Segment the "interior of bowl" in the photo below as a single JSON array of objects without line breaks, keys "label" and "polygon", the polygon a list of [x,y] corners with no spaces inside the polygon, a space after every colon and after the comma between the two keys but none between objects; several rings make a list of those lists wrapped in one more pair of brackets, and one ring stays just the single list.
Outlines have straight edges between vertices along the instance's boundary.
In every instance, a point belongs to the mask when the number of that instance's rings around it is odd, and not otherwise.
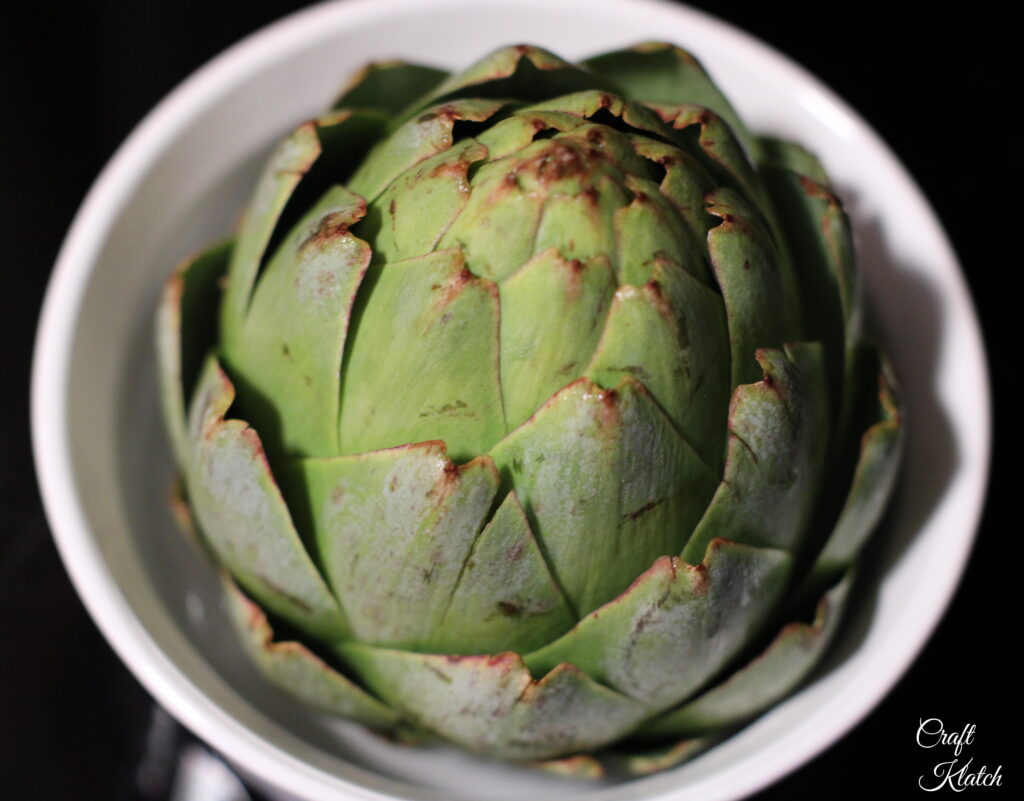
[{"label": "interior of bowl", "polygon": [[[841,102],[780,56],[726,26],[677,6],[609,0],[589,4],[585,17],[572,2],[552,0],[524,3],[392,0],[321,5],[275,26],[226,54],[184,85],[145,121],[102,176],[68,237],[48,299],[38,353],[33,411],[39,470],[53,527],[74,581],[107,636],[150,691],[184,722],[250,772],[301,797],[506,798],[541,792],[544,798],[723,798],[750,792],[812,756],[858,721],[897,679],[942,613],[970,544],[984,484],[988,439],[986,380],[976,323],[953,254],[926,203],[886,148]],[[860,578],[859,601],[827,663],[808,687],[712,751],[677,770],[642,780],[579,783],[467,756],[445,748],[417,749],[396,745],[299,707],[267,684],[244,658],[222,611],[219,585],[198,550],[177,533],[166,504],[173,471],[158,406],[152,336],[154,307],[162,284],[177,262],[230,230],[269,147],[288,129],[327,105],[350,73],[371,59],[400,57],[450,67],[468,64],[495,46],[525,40],[574,58],[653,38],[677,42],[699,56],[756,131],[783,134],[817,151],[832,175],[854,221],[874,331],[890,353],[905,394],[909,423],[908,451],[896,504]]]}]

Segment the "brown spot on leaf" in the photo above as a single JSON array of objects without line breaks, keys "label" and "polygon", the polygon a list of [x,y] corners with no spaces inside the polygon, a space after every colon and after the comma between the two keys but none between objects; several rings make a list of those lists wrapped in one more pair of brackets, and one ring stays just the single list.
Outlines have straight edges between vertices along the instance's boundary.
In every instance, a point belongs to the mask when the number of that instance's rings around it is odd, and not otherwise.
[{"label": "brown spot on leaf", "polygon": [[452,684],[452,677],[433,664],[430,660],[425,660],[423,665],[439,679],[446,684]]},{"label": "brown spot on leaf", "polygon": [[651,511],[661,504],[664,499],[652,501],[645,504],[639,508],[623,516],[623,521],[633,521]]},{"label": "brown spot on leaf", "polygon": [[522,608],[514,603],[506,601],[497,601],[497,606],[502,614],[508,617],[519,617],[522,613]]},{"label": "brown spot on leaf", "polygon": [[543,183],[549,183],[559,181],[571,176],[580,175],[586,172],[588,168],[578,149],[567,142],[556,140],[551,140],[551,145],[540,153],[524,163],[520,169],[534,173],[539,181]]},{"label": "brown spot on leaf", "polygon": [[[702,594],[707,591],[708,585],[708,567],[703,563],[695,565],[688,565],[684,563],[685,570],[690,573],[693,579],[692,590],[695,594]],[[673,574],[674,578],[676,574],[674,570]]]},{"label": "brown spot on leaf", "polygon": [[424,411],[419,413],[419,418],[424,418],[442,415],[447,415],[456,414],[467,408],[467,404],[461,400],[457,400],[452,403],[445,404],[440,407],[431,407]]},{"label": "brown spot on leaf", "polygon": [[834,195],[817,182],[803,175],[798,175],[799,182],[802,190],[809,196],[823,200],[834,206],[838,206],[838,200]]},{"label": "brown spot on leaf", "polygon": [[598,408],[598,420],[602,427],[612,428],[618,425],[619,421],[618,403],[619,399],[618,393],[613,389],[598,391],[597,398],[602,402]]},{"label": "brown spot on leaf", "polygon": [[448,104],[437,109],[437,115],[447,121],[452,121],[461,118],[459,112],[453,107]]},{"label": "brown spot on leaf", "polygon": [[458,183],[464,183],[471,161],[464,153],[461,157],[455,159],[443,161],[436,165],[427,175],[427,179],[435,179],[453,175]]},{"label": "brown spot on leaf", "polygon": [[349,225],[356,220],[360,219],[365,215],[366,207],[364,199],[360,201],[356,208],[351,211],[330,213],[321,218],[312,234],[299,245],[299,252],[309,249],[322,250],[329,242],[349,235]]}]

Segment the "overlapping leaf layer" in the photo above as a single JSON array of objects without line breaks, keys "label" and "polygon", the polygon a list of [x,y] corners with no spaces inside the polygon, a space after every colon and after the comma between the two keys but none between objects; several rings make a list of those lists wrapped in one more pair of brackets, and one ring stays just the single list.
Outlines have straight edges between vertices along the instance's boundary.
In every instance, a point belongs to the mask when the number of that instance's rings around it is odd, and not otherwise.
[{"label": "overlapping leaf layer", "polygon": [[[652,43],[573,65],[532,46],[505,47],[456,76],[398,62],[371,66],[356,78],[328,114],[301,126],[273,153],[234,240],[183,264],[168,286],[157,323],[166,415],[197,532],[224,571],[246,642],[270,677],[313,704],[376,727],[428,732],[482,753],[522,760],[556,760],[646,739],[686,742],[624,760],[631,769],[655,769],[685,757],[789,693],[810,672],[836,627],[858,550],[877,522],[895,477],[900,441],[899,410],[881,358],[860,336],[855,267],[847,219],[814,158],[790,144],[753,138],[692,55]],[[576,756],[548,766],[593,773],[592,758]],[[297,641],[275,641],[272,625],[296,634]]]}]

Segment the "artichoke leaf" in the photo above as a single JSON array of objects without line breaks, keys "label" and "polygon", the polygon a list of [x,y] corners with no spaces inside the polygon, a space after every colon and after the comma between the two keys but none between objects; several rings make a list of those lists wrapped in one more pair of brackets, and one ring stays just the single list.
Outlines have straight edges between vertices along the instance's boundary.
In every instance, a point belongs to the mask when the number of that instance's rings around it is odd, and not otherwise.
[{"label": "artichoke leaf", "polygon": [[488,156],[486,148],[474,139],[465,139],[436,155],[423,160],[390,184],[373,205],[367,218],[356,231],[358,235],[373,243],[375,264],[385,264],[419,256],[436,249],[449,249],[441,240],[453,222],[461,216],[471,195],[467,174],[470,167]]},{"label": "artichoke leaf", "polygon": [[760,162],[762,171],[769,168],[779,170],[785,170],[807,178],[831,192],[834,188],[822,164],[815,154],[796,143],[772,137],[758,137],[758,146],[762,156]]},{"label": "artichoke leaf", "polygon": [[[542,121],[553,117],[559,120],[569,117],[576,120],[577,124],[555,134],[552,138],[588,151],[590,158],[588,166],[600,172],[610,172],[620,179],[627,175],[648,177],[650,172],[649,166],[637,156],[635,143],[642,137],[620,131],[610,126],[592,121],[586,114],[598,110],[607,110],[598,103],[586,104],[580,108],[571,103],[572,98],[562,98],[557,102],[526,108],[521,114],[537,115]],[[614,166],[614,173],[606,168],[609,164]],[[585,101],[589,95],[575,96]]]},{"label": "artichoke leaf", "polygon": [[[667,143],[674,142],[673,132],[658,115],[646,107],[605,91],[591,89],[557,97],[526,107],[525,112],[548,111],[563,112],[589,120],[599,119],[603,115],[607,115],[636,131]],[[612,129],[608,126],[601,123],[600,127]]]},{"label": "artichoke leaf", "polygon": [[303,124],[276,148],[257,183],[254,194],[240,225],[230,263],[229,276],[221,311],[221,334],[223,343],[230,346],[242,335],[241,327],[259,274],[265,263],[273,254],[275,237],[293,224],[289,219],[306,211],[294,197],[311,193],[308,201],[313,201],[331,186],[347,176],[383,130],[386,118],[378,112],[346,110],[332,112]]},{"label": "artichoke leaf", "polygon": [[768,219],[773,220],[773,212],[759,176],[730,126],[717,114],[701,106],[683,105],[679,106],[655,106],[657,113],[676,135],[671,139],[702,161],[712,175],[717,175],[722,183],[740,191],[748,198],[756,203],[758,211]]},{"label": "artichoke leaf", "polygon": [[709,231],[707,239],[713,271],[724,298],[727,314],[732,364],[732,387],[757,382],[761,378],[754,352],[760,348],[776,348],[797,339],[800,326],[798,300],[786,278],[784,260],[771,235],[757,214],[738,192],[730,188],[720,188],[707,196],[707,211],[722,221]]},{"label": "artichoke leaf", "polygon": [[686,104],[705,107],[724,119],[752,157],[758,153],[757,143],[747,130],[736,111],[693,54],[667,43],[651,42],[637,45],[631,48],[601,55],[584,61],[583,65],[609,81],[626,96],[646,105],[676,106]]},{"label": "artichoke leaf", "polygon": [[569,606],[549,571],[516,494],[510,492],[477,539],[465,562],[435,637],[431,638],[429,649],[436,652],[470,654],[529,651],[555,638],[571,628],[575,619]]},{"label": "artichoke leaf", "polygon": [[447,150],[455,144],[453,130],[457,121],[485,122],[505,106],[508,101],[494,100],[465,99],[430,108],[404,124],[372,150],[347,183],[349,189],[372,202],[399,176],[422,161]]},{"label": "artichoke leaf", "polygon": [[546,199],[544,194],[522,187],[511,158],[481,164],[473,180],[473,190],[467,198],[464,206],[446,229],[437,245],[439,249],[462,249],[472,273],[490,280],[501,282],[535,256],[535,242]]},{"label": "artichoke leaf", "polygon": [[790,622],[782,628],[763,652],[723,681],[677,709],[646,723],[636,736],[645,738],[676,737],[693,738],[738,725],[755,716],[787,696],[804,681],[821,659],[831,642],[843,614],[853,577],[852,570],[819,600],[812,623]]},{"label": "artichoke leaf", "polygon": [[674,262],[707,286],[711,286],[711,278],[703,248],[698,249],[698,241],[690,233],[689,227],[681,223],[679,214],[670,200],[662,195],[657,184],[647,179],[628,175],[625,186],[634,194],[631,203],[616,212],[614,222],[617,270],[620,283],[641,285],[650,280],[654,265],[660,260]]},{"label": "artichoke leaf", "polygon": [[[272,683],[320,710],[354,720],[374,728],[389,729],[400,721],[399,715],[364,690],[298,641],[275,641],[273,631],[264,610],[247,596],[227,572],[220,568],[218,572],[223,589],[226,607],[241,644],[256,665]],[[172,510],[178,527],[187,538],[205,550],[215,563],[216,557],[196,523],[192,510],[184,495],[184,489],[180,482],[175,482],[171,498]]]},{"label": "artichoke leaf", "polygon": [[523,658],[532,671],[539,674],[564,661],[573,663],[596,680],[619,691],[645,705],[651,711],[660,711],[685,699],[712,678],[758,633],[787,586],[793,558],[777,549],[749,547],[717,538],[710,543],[704,561],[697,565],[686,564],[677,557],[660,557],[622,595],[590,614],[561,638]]},{"label": "artichoke leaf", "polygon": [[[567,191],[559,191],[559,188],[550,187],[537,226],[533,244],[534,255],[555,247],[567,259],[587,260],[615,253],[614,215],[626,200],[627,195],[611,176],[599,175],[591,185],[588,176],[584,177],[584,166],[580,171],[582,179],[579,186]],[[545,146],[551,143],[543,142],[538,144]]]},{"label": "artichoke leaf", "polygon": [[348,231],[365,214],[364,200],[340,186],[332,188],[295,226],[275,252],[255,290],[240,339],[224,348],[223,358],[237,385],[245,388],[239,406],[240,413],[256,427],[270,453],[297,453],[326,457],[338,453],[339,382],[342,359],[353,305],[371,258],[370,247]]},{"label": "artichoke leaf", "polygon": [[539,101],[589,89],[606,89],[604,82],[593,74],[541,48],[528,45],[514,45],[497,49],[461,72],[452,75],[421,100],[413,104],[401,117],[407,119],[426,107],[462,97],[489,98],[504,98],[513,97],[528,101]]},{"label": "artichoke leaf", "polygon": [[683,559],[694,564],[701,557],[712,538],[721,537],[748,544],[797,551],[805,536],[818,496],[831,428],[820,343],[798,343],[781,350],[758,350],[757,359],[765,372],[762,382],[740,386],[734,393],[730,408],[725,477],[682,553]]},{"label": "artichoke leaf", "polygon": [[537,413],[490,450],[507,487],[515,487],[553,574],[578,614],[582,616],[618,595],[661,554],[678,552],[684,536],[696,522],[714,490],[717,479],[673,427],[642,384],[626,375],[614,389],[604,389],[583,377],[554,395]]},{"label": "artichoke leaf", "polygon": [[188,463],[189,441],[186,405],[193,392],[205,359],[216,341],[217,306],[221,297],[219,282],[226,272],[233,242],[228,240],[180,263],[162,293],[156,320],[157,357],[163,413],[176,460],[179,465]]},{"label": "artichoke leaf", "polygon": [[726,417],[730,387],[728,341],[724,308],[721,297],[677,265],[658,258],[651,270],[651,281],[642,287],[622,286],[616,292],[600,343],[584,374],[604,387],[613,388],[624,375],[631,375],[645,386],[682,436],[689,442],[714,474],[720,475],[724,456]]},{"label": "artichoke leaf", "polygon": [[353,75],[339,95],[333,106],[337,110],[355,108],[373,109],[391,115],[397,114],[413,102],[435,88],[448,77],[449,73],[430,67],[394,60],[370,63]]},{"label": "artichoke leaf", "polygon": [[440,247],[462,247],[471,269],[477,274],[502,282],[532,257],[554,246],[565,259],[582,259],[613,254],[615,246],[612,224],[616,210],[627,203],[630,195],[622,186],[622,174],[617,165],[591,146],[567,134],[559,134],[554,137],[533,142],[515,154],[483,165],[474,177],[472,194],[464,211],[453,223],[440,243]]},{"label": "artichoke leaf", "polygon": [[476,137],[479,142],[487,147],[491,161],[496,161],[514,154],[530,145],[544,131],[567,132],[586,124],[586,120],[565,112],[555,111],[536,111],[521,108],[514,111],[510,116],[495,123],[482,132]]},{"label": "artichoke leaf", "polygon": [[664,746],[657,747],[622,749],[610,752],[607,759],[619,772],[635,776],[645,776],[669,769],[688,761],[719,742],[725,735],[716,734],[703,737],[689,738]]},{"label": "artichoke leaf", "polygon": [[340,452],[350,454],[436,439],[445,440],[451,458],[461,461],[487,451],[506,432],[499,374],[499,308],[497,287],[490,281],[471,275],[459,250],[445,250],[372,268],[373,290],[361,311],[360,321],[350,341],[343,369],[340,427]]},{"label": "artichoke leaf", "polygon": [[[834,398],[847,398],[844,388],[851,385],[846,351],[855,346],[861,327],[856,268],[850,224],[839,200],[825,185],[789,169],[766,165],[762,170],[768,190],[771,195],[797,276],[803,312],[803,338],[824,343],[830,391]],[[793,162],[809,161],[809,155],[804,158],[793,156],[787,160]]]},{"label": "artichoke leaf", "polygon": [[646,715],[643,705],[599,684],[571,664],[560,664],[541,679],[534,679],[517,654],[508,652],[494,656],[443,656],[377,648],[349,641],[335,647],[370,689],[412,721],[473,752],[519,760],[543,760],[596,749],[630,732]]},{"label": "artichoke leaf", "polygon": [[852,564],[857,555],[878,525],[897,480],[903,447],[904,431],[898,400],[888,367],[876,349],[864,344],[857,351],[866,368],[874,367],[877,378],[877,389],[874,393],[862,391],[858,409],[853,419],[859,423],[862,434],[854,473],[839,515],[828,537],[795,596],[802,599],[812,598]]},{"label": "artichoke leaf", "polygon": [[315,533],[318,559],[332,589],[346,613],[355,638],[378,645],[428,651],[451,645],[452,634],[443,632],[441,624],[476,541],[491,511],[498,488],[498,475],[491,458],[483,456],[459,467],[451,462],[442,443],[435,441],[349,456],[299,460],[288,473],[288,484],[303,528]]},{"label": "artichoke leaf", "polygon": [[330,642],[347,634],[347,622],[304,547],[270,468],[257,432],[241,420],[224,418],[235,397],[234,387],[215,359],[210,357],[203,371],[190,410],[190,458],[185,470],[188,495],[205,542],[244,589],[265,608],[319,640]]},{"label": "artichoke leaf", "polygon": [[602,255],[586,261],[565,259],[552,247],[531,259],[500,285],[501,314],[500,325],[500,363],[502,390],[509,428],[518,426],[533,414],[544,402],[573,378],[581,374],[597,346],[615,290],[615,277],[607,257]]},{"label": "artichoke leaf", "polygon": [[570,756],[526,763],[531,768],[559,777],[573,779],[596,780],[604,778],[606,772],[603,764],[599,758],[586,754],[578,754]]},{"label": "artichoke leaf", "polygon": [[[682,220],[687,223],[694,241],[705,242],[709,231],[718,221],[705,210],[705,197],[717,187],[711,176],[697,158],[676,146],[640,137],[634,137],[635,153],[665,171],[659,187],[661,194],[672,203]],[[698,275],[696,269],[690,269],[691,274]]]},{"label": "artichoke leaf", "polygon": [[266,677],[274,684],[319,710],[351,719],[377,729],[391,729],[400,719],[399,714],[382,703],[297,641],[275,641],[273,631],[263,610],[249,599],[227,575],[222,574],[229,613],[243,646]]}]

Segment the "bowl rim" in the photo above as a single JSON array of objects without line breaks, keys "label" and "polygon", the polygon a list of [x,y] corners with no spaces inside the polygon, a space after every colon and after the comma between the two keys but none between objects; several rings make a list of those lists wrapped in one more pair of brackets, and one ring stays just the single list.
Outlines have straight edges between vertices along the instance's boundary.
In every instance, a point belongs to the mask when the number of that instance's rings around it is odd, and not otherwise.
[{"label": "bowl rim", "polygon": [[[70,356],[82,298],[94,273],[98,254],[116,214],[156,157],[210,100],[240,81],[255,65],[290,51],[326,23],[341,28],[343,20],[395,14],[423,0],[329,0],[298,11],[247,36],[195,71],[144,117],[104,167],[85,198],[60,249],[46,293],[36,337],[31,380],[32,438],[36,470],[44,506],[61,558],[84,605],[110,644],[150,693],[189,728],[267,783],[312,797],[343,790],[353,798],[384,799],[393,797],[324,771],[293,756],[241,724],[203,693],[160,647],[141,622],[110,573],[87,519],[76,485],[67,420]],[[980,467],[958,480],[969,503],[969,530],[945,546],[946,570],[931,577],[928,606],[917,629],[903,636],[894,652],[886,653],[885,666],[859,685],[860,701],[843,716],[822,722],[813,741],[781,753],[769,768],[730,771],[726,786],[720,772],[685,789],[704,798],[738,797],[765,787],[815,757],[858,724],[896,684],[922,649],[952,600],[974,542],[983,507],[991,455],[991,402],[989,373],[979,324],[960,268],[951,301],[967,315],[960,344],[977,363],[985,382],[979,387],[981,416],[974,428],[985,433],[979,442]],[[647,8],[680,13],[725,32],[773,66],[796,74],[871,138],[880,158],[891,161],[926,212],[935,231],[928,232],[948,251],[952,264],[960,265],[930,205],[886,144],[856,112],[806,70],[770,46],[726,22],[695,9],[662,0],[597,0],[599,5],[637,12]],[[506,0],[478,0],[478,4],[506,4]],[[675,791],[658,797],[677,798]],[[578,0],[558,0],[567,6]]]}]

